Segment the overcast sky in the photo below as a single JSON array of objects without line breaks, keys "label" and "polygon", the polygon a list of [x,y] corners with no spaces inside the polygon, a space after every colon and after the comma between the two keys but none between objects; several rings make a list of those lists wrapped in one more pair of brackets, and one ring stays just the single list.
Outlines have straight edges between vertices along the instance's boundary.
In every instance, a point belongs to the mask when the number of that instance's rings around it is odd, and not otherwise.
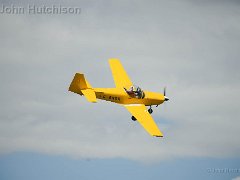
[{"label": "overcast sky", "polygon": [[[27,8],[30,3],[39,6],[61,5],[67,7],[81,7],[81,13],[76,15],[70,14],[63,15],[41,14],[32,15],[26,14],[0,14],[0,80],[1,84],[0,103],[0,152],[3,157],[22,152],[36,153],[55,157],[62,156],[79,160],[88,159],[99,159],[106,160],[123,159],[141,164],[147,164],[179,161],[179,159],[197,158],[224,159],[231,165],[231,158],[235,168],[240,168],[239,158],[240,154],[240,114],[239,109],[240,73],[239,69],[240,47],[240,2],[232,0],[228,1],[196,1],[190,0],[176,1],[139,1],[30,1],[0,1],[5,6],[15,5]],[[167,86],[167,95],[171,100],[165,105],[154,109],[153,117],[161,130],[164,134],[164,138],[154,138],[148,135],[138,123],[131,121],[131,116],[126,109],[118,105],[100,101],[96,104],[89,103],[82,97],[67,91],[75,72],[83,72],[93,87],[115,87],[108,64],[108,58],[119,58],[134,83],[146,90],[163,92],[163,87]],[[239,175],[240,170],[237,174],[229,174],[231,178]]]}]

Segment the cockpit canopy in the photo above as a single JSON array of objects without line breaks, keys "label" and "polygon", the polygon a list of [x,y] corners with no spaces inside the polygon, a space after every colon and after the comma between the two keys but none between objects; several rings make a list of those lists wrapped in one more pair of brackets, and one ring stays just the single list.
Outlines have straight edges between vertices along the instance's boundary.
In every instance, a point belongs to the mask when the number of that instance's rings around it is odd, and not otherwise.
[{"label": "cockpit canopy", "polygon": [[124,88],[128,95],[134,98],[142,99],[146,96],[145,95],[142,89],[139,87],[135,85],[134,85],[129,88],[128,89]]}]

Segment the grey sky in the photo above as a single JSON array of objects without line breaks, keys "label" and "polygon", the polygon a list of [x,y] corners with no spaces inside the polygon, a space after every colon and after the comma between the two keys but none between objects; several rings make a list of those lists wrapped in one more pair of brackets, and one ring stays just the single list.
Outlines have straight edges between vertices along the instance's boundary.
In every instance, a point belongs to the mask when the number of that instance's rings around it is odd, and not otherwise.
[{"label": "grey sky", "polygon": [[[240,75],[239,71],[240,23],[240,10],[238,1],[187,1],[88,1],[63,3],[67,5],[74,5],[82,7],[82,14],[77,16],[71,15],[0,15],[1,26],[0,31],[0,75],[1,85],[0,104],[1,108],[0,125],[0,152],[5,153],[19,151],[29,151],[68,155],[74,157],[90,158],[121,157],[143,161],[147,159],[158,160],[168,158],[194,156],[213,157],[239,157],[240,148],[239,137],[240,122],[239,105]],[[130,114],[122,107],[104,102],[93,104],[88,103],[84,98],[66,91],[75,72],[83,72],[93,87],[109,87],[114,86],[108,63],[110,57],[120,58],[132,80],[144,89],[161,92],[166,85],[170,100],[166,108],[162,107],[154,109],[153,116],[165,136],[162,140],[150,137],[138,124],[130,121]]]}]

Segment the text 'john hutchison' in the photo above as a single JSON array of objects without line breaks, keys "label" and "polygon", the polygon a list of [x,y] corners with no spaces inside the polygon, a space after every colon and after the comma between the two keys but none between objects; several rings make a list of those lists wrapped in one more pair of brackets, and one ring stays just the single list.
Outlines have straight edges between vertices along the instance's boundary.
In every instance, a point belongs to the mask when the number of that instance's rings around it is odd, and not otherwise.
[{"label": "text 'john hutchison'", "polygon": [[6,6],[8,5],[2,5],[0,8],[0,13],[3,14],[80,14],[81,12],[81,8],[79,7],[68,7],[60,5],[53,5],[49,6],[45,5],[38,6],[34,5],[29,5],[26,7],[21,6],[17,6],[12,4],[13,5]]}]

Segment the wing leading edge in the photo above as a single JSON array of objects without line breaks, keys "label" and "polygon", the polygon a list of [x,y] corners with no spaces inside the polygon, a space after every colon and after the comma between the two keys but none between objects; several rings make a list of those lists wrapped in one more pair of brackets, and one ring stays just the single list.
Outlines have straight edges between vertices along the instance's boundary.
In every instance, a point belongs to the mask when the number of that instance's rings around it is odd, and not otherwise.
[{"label": "wing leading edge", "polygon": [[126,72],[123,67],[121,63],[118,59],[109,59],[109,63],[112,73],[113,78],[116,86],[118,88],[128,87],[132,86],[132,83]]},{"label": "wing leading edge", "polygon": [[137,120],[150,135],[158,137],[163,137],[163,135],[161,131],[158,128],[156,124],[151,116],[148,112],[145,106],[146,105],[140,104],[131,104],[127,105],[124,105],[127,109]]}]

